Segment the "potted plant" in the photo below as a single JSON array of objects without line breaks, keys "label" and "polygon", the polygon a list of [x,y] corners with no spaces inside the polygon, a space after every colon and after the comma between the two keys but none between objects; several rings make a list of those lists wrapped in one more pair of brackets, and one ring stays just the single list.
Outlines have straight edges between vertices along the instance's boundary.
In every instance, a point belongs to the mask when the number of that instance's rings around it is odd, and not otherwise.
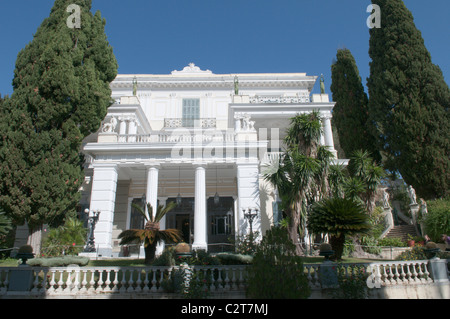
[{"label": "potted plant", "polygon": [[407,243],[408,247],[414,247],[415,243],[415,241],[413,237],[413,235],[412,237],[409,233],[408,236],[408,238]]},{"label": "potted plant", "polygon": [[425,246],[425,238],[421,236],[416,236],[418,237],[414,237],[414,239],[415,243],[416,243],[421,246]]}]

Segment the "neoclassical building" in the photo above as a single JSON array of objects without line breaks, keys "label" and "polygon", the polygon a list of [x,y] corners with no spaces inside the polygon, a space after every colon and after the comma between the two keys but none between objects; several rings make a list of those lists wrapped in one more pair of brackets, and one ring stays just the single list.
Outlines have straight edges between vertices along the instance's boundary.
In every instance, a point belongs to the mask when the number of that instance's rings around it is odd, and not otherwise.
[{"label": "neoclassical building", "polygon": [[[203,70],[191,63],[182,70],[163,75],[119,75],[111,84],[114,105],[109,108],[100,130],[85,140],[83,151],[87,158],[85,183],[82,188],[81,210],[100,211],[100,216],[95,228],[95,244],[98,254],[106,257],[123,255],[123,250],[119,245],[118,235],[124,230],[143,227],[144,219],[131,205],[149,202],[154,207],[173,201],[178,205],[161,221],[161,228],[178,228],[183,234],[184,240],[195,249],[216,250],[233,237],[248,234],[250,230],[262,234],[280,218],[273,188],[261,178],[266,165],[280,154],[283,148],[282,141],[291,118],[300,113],[318,110],[324,119],[322,142],[335,153],[331,123],[333,104],[327,94],[311,94],[318,77],[301,73],[279,74],[215,74],[208,70]],[[250,224],[249,211],[256,215]]]}]

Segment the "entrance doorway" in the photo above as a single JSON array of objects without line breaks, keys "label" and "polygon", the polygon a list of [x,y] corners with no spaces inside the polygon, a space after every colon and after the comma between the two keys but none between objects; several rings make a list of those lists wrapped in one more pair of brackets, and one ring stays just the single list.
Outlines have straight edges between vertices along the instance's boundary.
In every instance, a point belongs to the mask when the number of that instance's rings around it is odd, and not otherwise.
[{"label": "entrance doorway", "polygon": [[[193,238],[193,226],[194,206],[195,198],[182,198],[181,203],[172,210],[166,215],[166,228],[173,228],[179,230],[182,234],[183,241],[189,244],[192,244]],[[166,202],[176,202],[176,198],[169,198]]]},{"label": "entrance doorway", "polygon": [[187,243],[191,244],[191,231],[190,223],[191,225],[190,219],[190,215],[188,214],[177,214],[175,218],[176,218],[176,229],[180,231],[182,234],[183,240],[186,244]]}]

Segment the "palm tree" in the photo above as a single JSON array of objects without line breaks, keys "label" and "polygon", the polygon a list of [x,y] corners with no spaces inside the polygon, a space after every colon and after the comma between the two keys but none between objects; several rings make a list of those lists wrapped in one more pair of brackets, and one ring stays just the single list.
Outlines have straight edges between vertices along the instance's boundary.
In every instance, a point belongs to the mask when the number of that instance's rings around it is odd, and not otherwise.
[{"label": "palm tree", "polygon": [[286,150],[280,160],[273,163],[263,175],[265,180],[269,182],[277,189],[278,193],[282,200],[282,204],[284,211],[288,217],[289,223],[288,229],[290,238],[297,248],[297,253],[301,252],[298,242],[298,238],[306,229],[307,207],[317,199],[317,192],[321,196],[324,191],[328,189],[328,183],[326,177],[328,170],[331,157],[331,152],[323,148],[319,147],[319,141],[322,133],[321,118],[317,111],[307,114],[300,114],[291,119],[291,124],[287,131],[287,135],[284,141],[286,145]]},{"label": "palm tree", "polygon": [[167,243],[175,243],[182,240],[182,235],[180,231],[176,229],[172,229],[160,230],[160,221],[164,215],[177,206],[175,202],[171,202],[165,207],[159,204],[155,215],[153,215],[153,209],[150,203],[147,204],[148,217],[143,208],[139,205],[133,204],[134,208],[143,215],[147,222],[146,223],[144,229],[132,229],[123,231],[118,238],[121,239],[120,245],[124,245],[132,243],[144,243],[145,260],[145,264],[150,264],[155,257],[155,255],[157,244],[163,241]]},{"label": "palm tree", "polygon": [[335,253],[335,258],[339,260],[342,258],[343,249],[346,236],[352,236],[358,234],[366,234],[371,230],[371,226],[369,216],[367,215],[363,204],[356,202],[350,198],[345,198],[333,197],[321,201],[314,204],[308,218],[308,230],[313,233],[328,233],[330,236],[330,243]]},{"label": "palm tree", "polygon": [[354,152],[351,157],[349,162],[348,169],[351,176],[355,179],[359,179],[362,184],[364,189],[359,191],[359,195],[361,199],[365,204],[367,211],[371,215],[375,207],[375,196],[378,187],[385,175],[384,169],[376,164],[374,160],[370,157],[370,153],[366,151],[359,150]]}]

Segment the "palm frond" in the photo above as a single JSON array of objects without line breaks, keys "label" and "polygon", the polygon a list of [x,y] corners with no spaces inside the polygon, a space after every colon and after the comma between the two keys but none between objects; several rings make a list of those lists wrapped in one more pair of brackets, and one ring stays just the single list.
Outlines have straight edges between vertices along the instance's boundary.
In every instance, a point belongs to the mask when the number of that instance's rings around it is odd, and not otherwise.
[{"label": "palm frond", "polygon": [[139,205],[135,203],[132,203],[132,207],[139,213],[143,216],[144,216],[145,220],[148,220],[148,218],[146,214],[144,209]]}]

